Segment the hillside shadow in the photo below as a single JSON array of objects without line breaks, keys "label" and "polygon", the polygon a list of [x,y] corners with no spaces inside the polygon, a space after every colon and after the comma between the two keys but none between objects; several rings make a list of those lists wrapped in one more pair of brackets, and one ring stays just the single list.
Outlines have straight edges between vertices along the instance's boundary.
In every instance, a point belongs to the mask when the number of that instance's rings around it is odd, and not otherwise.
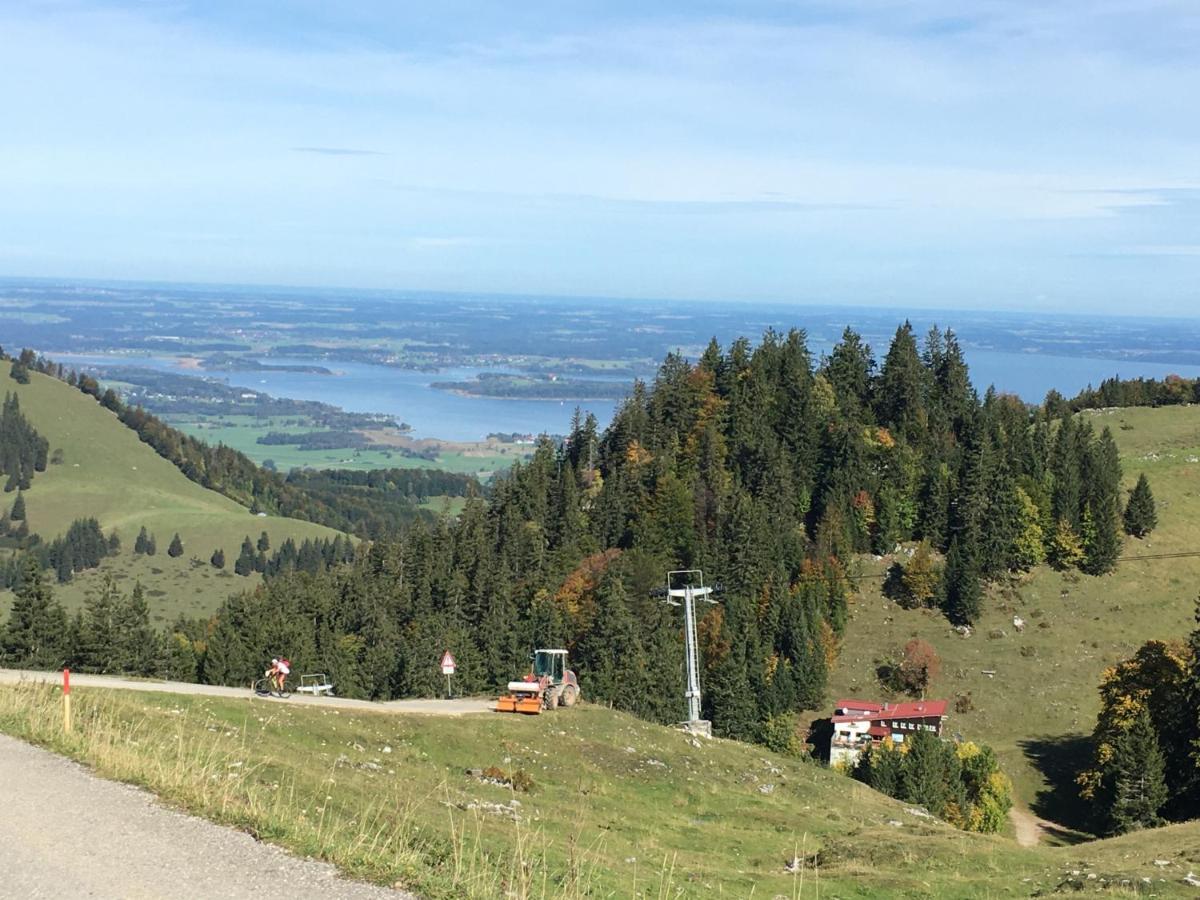
[{"label": "hillside shadow", "polygon": [[1085,833],[1091,824],[1093,810],[1090,802],[1080,796],[1076,777],[1091,761],[1092,745],[1090,737],[1082,735],[1064,735],[1060,736],[1042,736],[1017,742],[1025,755],[1046,780],[1048,786],[1039,792],[1031,806],[1033,812],[1040,817],[1063,827],[1049,830],[1054,839],[1063,843],[1078,843],[1091,837]]}]

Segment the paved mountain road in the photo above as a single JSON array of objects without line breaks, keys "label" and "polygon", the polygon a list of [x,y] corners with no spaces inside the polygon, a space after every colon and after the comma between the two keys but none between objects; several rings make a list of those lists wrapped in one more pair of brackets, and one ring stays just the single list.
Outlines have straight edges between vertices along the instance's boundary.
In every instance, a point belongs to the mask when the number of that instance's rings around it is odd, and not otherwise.
[{"label": "paved mountain road", "polygon": [[132,898],[260,900],[276,897],[303,900],[417,900],[413,894],[344,880],[328,864],[297,858],[274,846],[257,842],[250,835],[162,807],[147,791],[96,777],[76,763],[0,734],[0,898],[71,900],[78,898]]},{"label": "paved mountain road", "polygon": [[[494,702],[483,699],[419,699],[379,702],[331,697],[317,697],[295,694],[285,700],[273,698],[258,698],[250,689],[179,682],[126,679],[108,676],[82,675],[71,673],[72,688],[97,688],[159,692],[247,699],[294,704],[322,706],[390,713],[425,714],[448,716],[487,712],[493,709]],[[24,680],[61,684],[62,672],[40,672],[0,669],[0,684],[13,684]]]}]

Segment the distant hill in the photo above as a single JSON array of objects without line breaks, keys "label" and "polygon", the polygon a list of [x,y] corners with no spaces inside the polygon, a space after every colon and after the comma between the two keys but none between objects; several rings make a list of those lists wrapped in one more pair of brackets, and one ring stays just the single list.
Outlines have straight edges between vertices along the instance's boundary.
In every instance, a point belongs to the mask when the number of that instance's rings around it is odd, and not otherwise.
[{"label": "distant hill", "polygon": [[[930,642],[942,658],[941,674],[929,687],[929,696],[951,700],[950,729],[987,742],[999,753],[1004,770],[1013,777],[1016,799],[1047,819],[1076,826],[1081,812],[1073,777],[1087,760],[1088,742],[1099,706],[1098,686],[1104,668],[1133,654],[1148,638],[1183,640],[1192,628],[1193,605],[1200,587],[1200,557],[1122,561],[1111,574],[1097,578],[1041,567],[1007,585],[994,585],[970,638],[957,634],[938,610],[905,610],[883,598],[878,577],[861,579],[862,593],[853,601],[842,653],[830,675],[829,696],[887,697],[874,674],[878,660],[916,635]],[[1200,405],[1159,408],[1132,408],[1084,412],[1098,427],[1110,426],[1121,451],[1126,493],[1144,471],[1153,482],[1158,508],[1159,527],[1144,540],[1126,538],[1122,555],[1129,557],[1200,551]],[[875,563],[868,557],[862,575],[882,573],[891,558]],[[955,712],[954,700],[969,697],[970,711]],[[1014,614],[1025,622],[1019,634],[1013,624]]]},{"label": "distant hill", "polygon": [[[33,371],[26,386],[9,377],[7,364],[0,373],[0,394],[16,392],[22,413],[48,442],[54,462],[35,476],[25,496],[29,529],[48,541],[65,532],[74,519],[95,516],[106,534],[116,528],[122,542],[118,557],[106,559],[100,569],[79,574],[68,584],[54,586],[56,594],[70,607],[81,604],[86,592],[98,582],[99,571],[111,570],[125,590],[141,579],[156,619],[168,619],[181,612],[193,615],[213,610],[227,594],[255,584],[260,576],[233,576],[233,564],[245,536],[256,541],[265,530],[274,549],[287,539],[332,538],[339,533],[321,525],[276,516],[256,516],[235,501],[191,481],[92,398],[57,380]],[[153,557],[134,554],[134,542],[143,525],[156,538],[157,552]],[[176,559],[167,554],[168,544],[178,532],[185,552]],[[208,563],[217,548],[224,549],[226,568],[222,573]],[[15,498],[15,493],[0,494],[0,503],[6,511]],[[0,591],[0,610],[6,613],[12,594]]]}]

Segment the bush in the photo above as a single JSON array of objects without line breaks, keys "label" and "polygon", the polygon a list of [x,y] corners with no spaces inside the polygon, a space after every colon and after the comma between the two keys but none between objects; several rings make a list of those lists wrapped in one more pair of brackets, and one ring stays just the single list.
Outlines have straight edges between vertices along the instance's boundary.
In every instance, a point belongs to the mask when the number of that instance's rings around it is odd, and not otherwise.
[{"label": "bush", "polygon": [[770,716],[763,725],[762,741],[770,750],[787,756],[798,757],[802,756],[805,751],[804,742],[800,736],[798,728],[798,719],[795,713],[783,713],[778,715]]}]

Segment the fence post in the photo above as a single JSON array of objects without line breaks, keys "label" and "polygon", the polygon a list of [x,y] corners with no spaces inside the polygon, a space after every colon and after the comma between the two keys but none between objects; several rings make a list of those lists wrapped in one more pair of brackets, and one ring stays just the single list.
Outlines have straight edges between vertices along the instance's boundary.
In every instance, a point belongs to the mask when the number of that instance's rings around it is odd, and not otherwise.
[{"label": "fence post", "polygon": [[70,733],[72,724],[71,709],[70,684],[70,670],[67,668],[63,668],[63,701],[64,733]]}]

